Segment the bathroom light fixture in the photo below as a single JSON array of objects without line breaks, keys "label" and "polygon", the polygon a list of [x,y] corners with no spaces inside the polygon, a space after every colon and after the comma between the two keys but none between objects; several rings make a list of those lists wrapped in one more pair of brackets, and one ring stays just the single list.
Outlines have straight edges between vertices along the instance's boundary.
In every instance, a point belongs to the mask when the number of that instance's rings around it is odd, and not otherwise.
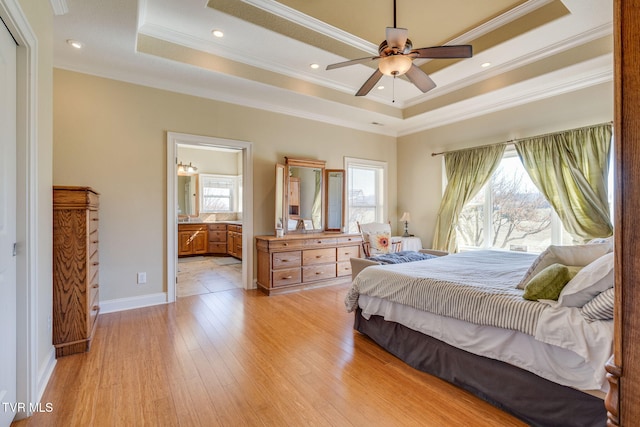
[{"label": "bathroom light fixture", "polygon": [[318,69],[319,68],[319,64],[315,63],[311,63],[313,64],[310,64],[310,68],[314,69]]},{"label": "bathroom light fixture", "polygon": [[218,38],[220,38],[224,37],[224,33],[223,31],[218,29],[214,29],[213,31],[212,29],[212,35]]},{"label": "bathroom light fixture", "polygon": [[403,214],[401,218],[400,219],[401,222],[404,222],[404,233],[402,237],[408,237],[410,236],[408,232],[408,224],[411,220],[410,213],[408,212],[403,212]]},{"label": "bathroom light fixture", "polygon": [[187,174],[195,173],[197,171],[197,167],[193,166],[191,162],[187,165],[180,162],[177,166],[177,171],[178,173]]}]

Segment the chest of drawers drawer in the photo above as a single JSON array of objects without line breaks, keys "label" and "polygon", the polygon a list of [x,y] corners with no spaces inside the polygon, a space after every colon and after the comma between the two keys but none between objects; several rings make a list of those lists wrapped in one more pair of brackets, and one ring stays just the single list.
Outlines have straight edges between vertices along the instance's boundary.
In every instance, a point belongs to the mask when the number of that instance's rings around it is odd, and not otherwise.
[{"label": "chest of drawers drawer", "polygon": [[288,252],[274,253],[273,258],[272,269],[278,269],[296,267],[301,266],[301,251],[292,251]]},{"label": "chest of drawers drawer", "polygon": [[327,248],[325,249],[312,249],[304,250],[302,254],[302,265],[306,266],[311,265],[327,263],[336,263],[336,248]]},{"label": "chest of drawers drawer", "polygon": [[326,279],[332,278],[336,278],[336,266],[335,262],[330,264],[316,265],[302,267],[302,282],[309,282]]}]

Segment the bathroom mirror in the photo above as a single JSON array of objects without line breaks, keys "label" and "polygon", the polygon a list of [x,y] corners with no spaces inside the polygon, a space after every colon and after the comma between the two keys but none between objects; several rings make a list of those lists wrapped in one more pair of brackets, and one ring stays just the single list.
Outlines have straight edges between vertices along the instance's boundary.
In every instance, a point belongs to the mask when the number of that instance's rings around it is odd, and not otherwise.
[{"label": "bathroom mirror", "polygon": [[324,180],[325,162],[318,160],[294,159],[286,157],[285,174],[286,189],[285,193],[285,217],[284,228],[287,233],[324,229]]},{"label": "bathroom mirror", "polygon": [[178,175],[178,181],[177,186],[178,198],[178,216],[199,216],[198,195],[198,175]]},{"label": "bathroom mirror", "polygon": [[325,217],[326,225],[325,229],[328,231],[342,231],[344,227],[345,209],[345,172],[341,169],[327,169],[325,172],[326,193],[325,208]]}]

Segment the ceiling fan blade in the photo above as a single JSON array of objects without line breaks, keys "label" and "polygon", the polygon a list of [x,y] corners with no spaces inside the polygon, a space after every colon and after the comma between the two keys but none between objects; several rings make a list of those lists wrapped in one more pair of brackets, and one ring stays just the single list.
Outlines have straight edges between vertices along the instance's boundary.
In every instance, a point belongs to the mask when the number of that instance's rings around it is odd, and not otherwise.
[{"label": "ceiling fan blade", "polygon": [[424,93],[436,87],[435,82],[421,69],[414,64],[413,63],[411,67],[406,73],[406,75],[409,80]]},{"label": "ceiling fan blade", "polygon": [[414,58],[468,58],[472,57],[472,45],[453,45],[451,46],[439,46],[414,49],[411,53],[418,53],[418,55]]},{"label": "ceiling fan blade", "polygon": [[386,40],[388,47],[393,48],[397,48],[401,51],[403,51],[408,37],[408,29],[403,28],[386,27]]},{"label": "ceiling fan blade", "polygon": [[338,63],[332,64],[327,66],[325,70],[330,70],[347,66],[363,63],[378,59],[381,57],[379,56],[375,56],[377,57],[369,57],[356,59]]},{"label": "ceiling fan blade", "polygon": [[378,68],[376,70],[368,79],[358,91],[355,96],[363,96],[367,94],[377,83],[383,75]]}]

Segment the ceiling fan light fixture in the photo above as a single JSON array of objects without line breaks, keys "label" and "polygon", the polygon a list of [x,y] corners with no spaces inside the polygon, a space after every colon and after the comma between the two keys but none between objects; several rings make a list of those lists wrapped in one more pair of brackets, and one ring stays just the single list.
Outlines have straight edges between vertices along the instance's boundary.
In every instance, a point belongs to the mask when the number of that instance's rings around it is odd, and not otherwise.
[{"label": "ceiling fan light fixture", "polygon": [[379,66],[379,70],[385,75],[390,76],[400,76],[404,74],[411,68],[412,64],[412,58],[408,56],[402,55],[393,55],[389,56],[380,58]]}]

